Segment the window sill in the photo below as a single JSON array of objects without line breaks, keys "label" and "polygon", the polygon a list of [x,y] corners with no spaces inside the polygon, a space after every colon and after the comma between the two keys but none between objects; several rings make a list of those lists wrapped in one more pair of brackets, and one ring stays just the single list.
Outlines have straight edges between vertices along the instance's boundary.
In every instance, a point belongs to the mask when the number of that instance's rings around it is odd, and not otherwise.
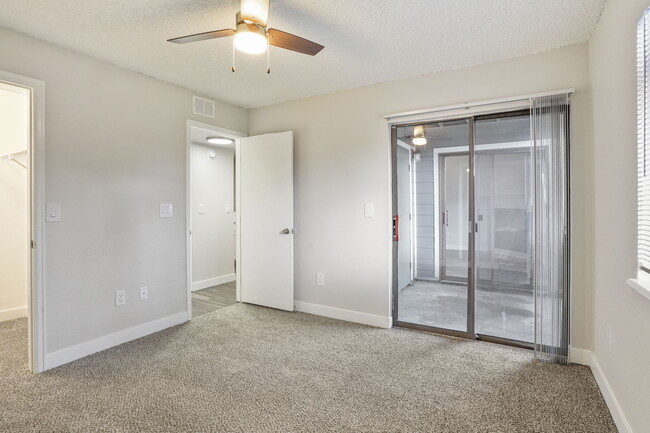
[{"label": "window sill", "polygon": [[635,290],[640,294],[649,300],[650,300],[650,280],[646,279],[631,279],[633,278],[627,280],[627,284]]}]

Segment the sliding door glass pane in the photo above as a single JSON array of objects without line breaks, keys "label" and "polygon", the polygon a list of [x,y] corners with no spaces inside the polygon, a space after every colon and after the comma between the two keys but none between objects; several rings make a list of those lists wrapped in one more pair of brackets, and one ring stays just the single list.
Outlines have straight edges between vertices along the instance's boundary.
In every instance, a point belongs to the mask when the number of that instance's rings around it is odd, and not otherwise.
[{"label": "sliding door glass pane", "polygon": [[475,121],[475,211],[478,228],[475,247],[476,279],[476,334],[491,336],[532,343],[534,334],[533,257],[533,206],[531,161],[530,122],[529,115],[524,116]]},{"label": "sliding door glass pane", "polygon": [[468,243],[469,199],[469,160],[467,151],[460,154],[440,154],[440,168],[442,180],[441,185],[441,208],[444,214],[444,222],[441,226],[441,231],[443,244],[442,249],[442,280],[449,281],[467,282],[468,270]]},{"label": "sliding door glass pane", "polygon": [[412,264],[413,258],[412,231],[412,191],[411,168],[412,150],[403,146],[397,146],[397,174],[399,190],[398,193],[398,213],[400,216],[398,224],[399,231],[398,266],[398,285],[401,289],[411,283],[413,279],[413,271]]},{"label": "sliding door glass pane", "polygon": [[[411,150],[411,176],[399,176],[397,189],[399,208],[412,210],[409,238],[400,237],[398,244],[398,258],[411,257],[412,280],[407,284],[408,277],[401,277],[398,289],[398,321],[438,328],[467,332],[468,306],[467,300],[468,256],[467,226],[469,195],[469,122],[464,120],[401,127],[397,129],[398,145]],[[403,195],[410,191],[411,206],[406,205],[399,197],[400,191]],[[400,211],[400,230],[405,219],[410,217]],[[411,182],[410,188],[399,184],[406,181]],[[406,266],[404,260],[399,260],[398,267]],[[407,275],[403,269],[398,269],[399,275]],[[399,162],[406,153],[400,152]]]}]

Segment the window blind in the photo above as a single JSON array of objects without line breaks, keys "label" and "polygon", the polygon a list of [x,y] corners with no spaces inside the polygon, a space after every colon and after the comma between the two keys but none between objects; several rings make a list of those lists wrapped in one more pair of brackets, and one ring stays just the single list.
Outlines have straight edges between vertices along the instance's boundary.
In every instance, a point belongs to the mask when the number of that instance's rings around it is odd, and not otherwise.
[{"label": "window blind", "polygon": [[537,359],[564,364],[568,363],[570,278],[569,187],[568,167],[569,157],[569,94],[531,98],[532,165],[534,180],[534,217],[535,225],[534,236],[535,252],[534,257],[535,335],[535,354]]},{"label": "window blind", "polygon": [[650,142],[650,112],[650,100],[648,92],[648,73],[650,69],[650,13],[646,9],[637,27],[637,104],[638,111],[637,116],[638,124],[637,129],[638,143],[638,258],[640,270],[650,274]]}]

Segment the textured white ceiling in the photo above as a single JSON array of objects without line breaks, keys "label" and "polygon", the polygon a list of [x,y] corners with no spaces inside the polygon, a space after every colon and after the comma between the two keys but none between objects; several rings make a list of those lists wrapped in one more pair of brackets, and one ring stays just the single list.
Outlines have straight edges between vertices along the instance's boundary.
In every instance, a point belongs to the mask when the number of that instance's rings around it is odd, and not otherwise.
[{"label": "textured white ceiling", "polygon": [[315,58],[271,47],[271,75],[265,73],[266,56],[237,55],[237,73],[231,73],[232,38],[178,45],[165,42],[168,38],[234,26],[235,14],[239,8],[239,0],[0,0],[0,25],[53,43],[193,90],[243,107],[250,108],[346,89],[535,53],[587,41],[607,0],[271,0],[269,26],[299,35],[324,45],[325,49]]}]

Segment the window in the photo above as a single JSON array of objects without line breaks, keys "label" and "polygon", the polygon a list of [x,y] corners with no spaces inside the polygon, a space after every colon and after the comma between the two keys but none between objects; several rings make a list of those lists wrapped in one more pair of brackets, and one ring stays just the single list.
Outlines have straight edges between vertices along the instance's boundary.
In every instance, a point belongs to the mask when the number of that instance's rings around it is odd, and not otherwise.
[{"label": "window", "polygon": [[648,90],[648,74],[650,70],[650,8],[644,12],[637,26],[637,106],[638,174],[638,233],[637,237],[638,261],[638,279],[628,281],[629,285],[650,299],[650,110],[650,96]]}]

